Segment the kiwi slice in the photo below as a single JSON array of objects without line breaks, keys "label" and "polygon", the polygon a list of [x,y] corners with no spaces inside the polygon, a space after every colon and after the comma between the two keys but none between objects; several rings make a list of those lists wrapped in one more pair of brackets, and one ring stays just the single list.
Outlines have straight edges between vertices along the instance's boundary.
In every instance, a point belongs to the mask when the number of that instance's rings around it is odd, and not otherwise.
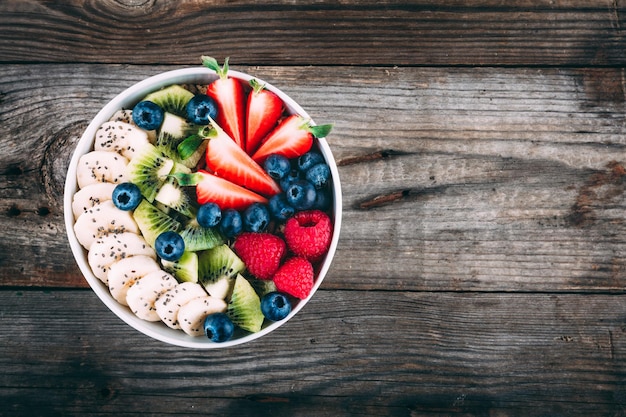
[{"label": "kiwi slice", "polygon": [[199,253],[199,280],[210,295],[216,297],[224,299],[230,295],[234,284],[234,280],[237,275],[245,270],[245,265],[241,259],[225,244],[221,244],[209,250]]},{"label": "kiwi slice", "polygon": [[193,93],[179,85],[172,85],[149,94],[143,99],[145,100],[153,102],[161,107],[164,111],[185,117],[187,103],[194,97]]},{"label": "kiwi slice", "polygon": [[264,280],[253,278],[248,278],[248,280],[256,292],[259,297],[261,298],[268,293],[277,291],[277,288],[273,280]]},{"label": "kiwi slice", "polygon": [[153,202],[159,190],[174,167],[174,161],[166,156],[162,151],[150,144],[146,144],[130,161],[126,168],[126,173],[129,181],[137,185],[143,195],[149,202]]},{"label": "kiwi slice", "polygon": [[153,247],[158,236],[162,233],[168,231],[178,231],[182,227],[180,223],[162,211],[146,200],[144,198],[133,212],[133,216],[145,240]]},{"label": "kiwi slice", "polygon": [[191,282],[198,283],[198,258],[197,253],[189,251],[185,251],[179,259],[175,261],[167,261],[162,259],[161,263],[165,271],[171,274],[180,282]]},{"label": "kiwi slice", "polygon": [[183,238],[186,250],[193,251],[201,251],[213,248],[224,243],[224,239],[223,238],[216,228],[207,228],[198,224],[197,220],[194,218],[187,222],[180,232],[180,234]]},{"label": "kiwi slice", "polygon": [[174,178],[170,178],[162,185],[155,197],[155,201],[159,202],[190,218],[194,218],[197,210],[191,198],[178,184]]},{"label": "kiwi slice", "polygon": [[236,278],[231,297],[227,307],[226,313],[235,325],[250,332],[258,332],[263,324],[264,318],[260,308],[260,299],[251,284],[239,273]]},{"label": "kiwi slice", "polygon": [[158,146],[164,148],[165,152],[173,158],[179,161],[188,168],[194,168],[203,156],[208,144],[203,135],[204,130],[202,126],[198,126],[190,123],[182,118],[170,113],[165,113],[164,120],[161,126],[156,142]]}]

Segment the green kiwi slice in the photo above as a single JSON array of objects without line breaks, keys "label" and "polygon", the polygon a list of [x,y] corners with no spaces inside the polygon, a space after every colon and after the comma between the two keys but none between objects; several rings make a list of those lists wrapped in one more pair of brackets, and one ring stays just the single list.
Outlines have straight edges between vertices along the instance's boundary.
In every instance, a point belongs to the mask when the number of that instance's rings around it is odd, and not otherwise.
[{"label": "green kiwi slice", "polygon": [[207,291],[212,296],[224,299],[229,296],[233,288],[235,278],[237,274],[245,270],[245,265],[241,259],[225,244],[221,244],[213,248],[202,252],[199,254],[199,281]]},{"label": "green kiwi slice", "polygon": [[273,280],[264,280],[253,278],[248,278],[248,280],[256,292],[259,297],[261,298],[268,293],[277,291],[277,288]]},{"label": "green kiwi slice", "polygon": [[133,217],[139,228],[145,240],[153,247],[158,236],[162,233],[168,231],[178,231],[182,227],[180,223],[162,211],[146,200],[143,199],[133,213]]},{"label": "green kiwi slice", "polygon": [[164,111],[184,117],[186,116],[186,107],[188,103],[194,96],[192,92],[179,85],[172,85],[149,94],[143,99],[145,100],[153,102],[161,107]]},{"label": "green kiwi slice", "polygon": [[159,190],[174,167],[174,161],[157,148],[150,144],[146,144],[130,161],[126,168],[126,172],[128,180],[137,185],[143,195],[149,202],[153,202]]},{"label": "green kiwi slice", "polygon": [[252,332],[256,332],[260,331],[264,320],[260,307],[260,299],[251,284],[239,273],[236,278],[232,294],[229,301],[226,313],[230,318],[234,324],[247,331]]},{"label": "green kiwi slice", "polygon": [[[170,178],[164,182],[158,191],[155,197],[155,201],[159,202],[190,218],[194,218],[197,210],[192,199],[178,184],[174,178]],[[193,251],[198,249],[189,249]]]},{"label": "green kiwi slice", "polygon": [[198,126],[190,123],[186,120],[171,113],[165,113],[164,120],[160,128],[156,141],[157,146],[163,148],[166,153],[184,165],[189,168],[194,168],[203,156],[208,144],[204,137],[200,134],[205,131],[202,126]]},{"label": "green kiwi slice", "polygon": [[161,263],[165,271],[171,274],[180,282],[191,282],[198,283],[198,258],[197,253],[189,251],[185,251],[179,259],[175,261],[167,261],[162,259]]}]

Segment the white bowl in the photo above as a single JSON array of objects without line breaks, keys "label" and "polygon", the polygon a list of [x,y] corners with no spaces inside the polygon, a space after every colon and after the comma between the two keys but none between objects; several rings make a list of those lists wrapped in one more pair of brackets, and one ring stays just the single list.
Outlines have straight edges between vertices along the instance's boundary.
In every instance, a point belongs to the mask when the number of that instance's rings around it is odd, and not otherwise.
[{"label": "white bowl", "polygon": [[[333,200],[332,215],[334,227],[331,245],[323,263],[319,267],[314,286],[308,297],[295,303],[288,317],[278,322],[266,322],[261,331],[254,333],[236,333],[230,341],[216,344],[205,337],[194,337],[187,335],[181,330],[174,330],[159,322],[150,322],[140,319],[131,312],[129,308],[118,303],[111,295],[106,285],[93,274],[87,260],[87,253],[77,240],[73,229],[74,221],[71,205],[73,196],[77,190],[76,170],[79,157],[92,150],[96,131],[102,123],[106,121],[119,109],[130,108],[149,93],[171,84],[207,84],[218,78],[214,71],[203,67],[194,67],[165,72],[146,79],[128,88],[111,100],[95,117],[86,129],[78,143],[71,159],[66,178],[64,194],[64,212],[67,234],[73,254],[80,269],[88,283],[96,294],[109,309],[130,326],[150,337],[177,346],[203,349],[228,347],[252,341],[271,332],[284,324],[304,307],[320,286],[330,266],[336,250],[341,225],[342,205],[342,197],[337,167],[331,151],[325,139],[316,139],[317,146],[325,158],[330,168],[332,176]],[[298,115],[311,119],[301,106],[277,88],[259,79],[261,84],[278,95],[284,102],[289,113]],[[247,82],[254,77],[237,71],[229,70],[229,76]]]}]

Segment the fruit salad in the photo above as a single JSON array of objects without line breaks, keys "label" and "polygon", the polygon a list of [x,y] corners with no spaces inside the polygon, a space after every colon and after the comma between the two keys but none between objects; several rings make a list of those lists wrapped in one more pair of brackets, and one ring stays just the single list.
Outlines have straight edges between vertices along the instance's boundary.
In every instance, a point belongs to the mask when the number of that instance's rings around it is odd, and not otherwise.
[{"label": "fruit salad", "polygon": [[228,58],[221,67],[214,58],[202,57],[203,65],[217,73],[217,79],[206,84],[170,84],[147,94],[130,108],[121,108],[97,128],[90,151],[80,156],[76,166],[77,191],[73,194],[71,204],[75,237],[82,247],[93,275],[103,283],[117,303],[126,307],[141,320],[156,322],[194,337],[205,337],[216,343],[226,342],[239,335],[259,332],[267,324],[284,320],[292,311],[292,306],[310,295],[318,275],[320,266],[329,250],[334,231],[332,174],[316,140],[330,133],[331,125],[315,125],[301,115],[290,112],[281,98],[254,78],[248,82],[229,76]]}]

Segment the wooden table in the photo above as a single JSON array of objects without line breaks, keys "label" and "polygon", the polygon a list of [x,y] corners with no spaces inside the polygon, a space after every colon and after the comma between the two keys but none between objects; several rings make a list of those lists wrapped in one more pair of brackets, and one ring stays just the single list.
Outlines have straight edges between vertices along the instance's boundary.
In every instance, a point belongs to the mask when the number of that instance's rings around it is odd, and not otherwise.
[{"label": "wooden table", "polygon": [[[472,0],[255,2],[197,1],[77,1],[57,2],[7,0],[0,2],[0,318],[0,416],[68,415],[487,416],[626,416],[626,3],[622,0]],[[106,102],[133,83],[165,70],[198,65],[202,54],[230,58],[231,66],[277,85],[302,104],[317,122],[336,125],[328,140],[338,162],[344,197],[343,229],[335,260],[318,294],[292,321],[257,342],[227,350],[201,351],[173,347],[141,335],[113,315],[88,288],[70,252],[63,221],[63,184],[71,151],[90,120]]]}]

